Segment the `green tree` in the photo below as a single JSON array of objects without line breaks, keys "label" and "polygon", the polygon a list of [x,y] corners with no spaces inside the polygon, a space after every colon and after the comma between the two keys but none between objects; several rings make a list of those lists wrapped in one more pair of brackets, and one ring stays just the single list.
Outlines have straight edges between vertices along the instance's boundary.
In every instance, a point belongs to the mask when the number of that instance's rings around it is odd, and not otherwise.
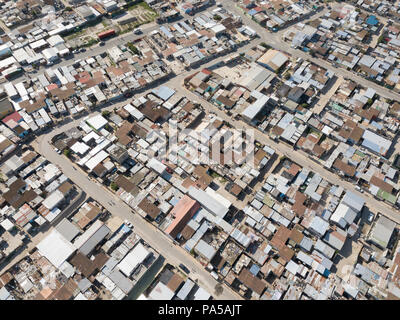
[{"label": "green tree", "polygon": [[111,181],[110,187],[112,190],[117,191],[119,188],[117,184],[113,181],[112,183]]},{"label": "green tree", "polygon": [[71,154],[71,150],[69,149],[65,149],[63,152],[64,155],[69,158]]},{"label": "green tree", "polygon": [[103,112],[102,110],[102,115],[103,117],[108,118],[110,115],[110,111],[106,110],[104,110]]},{"label": "green tree", "polygon": [[268,49],[272,48],[267,44],[264,42],[263,41],[260,45],[267,49]]},{"label": "green tree", "polygon": [[130,42],[128,42],[127,45],[128,49],[134,54],[141,55],[141,53],[139,49]]},{"label": "green tree", "polygon": [[107,123],[104,128],[106,128],[104,129],[111,133],[113,132],[113,127],[109,124]]},{"label": "green tree", "polygon": [[213,16],[214,20],[218,21],[222,20],[222,17],[220,15],[216,14]]},{"label": "green tree", "polygon": [[221,284],[219,283],[215,286],[214,290],[215,288],[215,294],[216,296],[220,296],[222,294],[223,290],[223,288]]}]

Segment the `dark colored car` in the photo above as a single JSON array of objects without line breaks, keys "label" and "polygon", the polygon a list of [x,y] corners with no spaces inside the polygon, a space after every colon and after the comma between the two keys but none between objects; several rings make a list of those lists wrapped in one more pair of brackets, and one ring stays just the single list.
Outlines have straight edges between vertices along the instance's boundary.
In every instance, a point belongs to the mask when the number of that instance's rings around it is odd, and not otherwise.
[{"label": "dark colored car", "polygon": [[179,263],[179,267],[186,273],[189,274],[190,272],[190,271],[186,266],[181,263],[180,265]]},{"label": "dark colored car", "polygon": [[105,44],[104,40],[103,42],[102,40],[99,45],[102,46],[106,45]]}]

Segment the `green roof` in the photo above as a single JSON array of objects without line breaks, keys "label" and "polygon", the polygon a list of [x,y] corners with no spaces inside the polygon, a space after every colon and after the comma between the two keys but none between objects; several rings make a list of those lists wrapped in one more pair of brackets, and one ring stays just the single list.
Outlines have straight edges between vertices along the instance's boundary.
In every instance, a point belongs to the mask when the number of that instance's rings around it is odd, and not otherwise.
[{"label": "green roof", "polygon": [[381,189],[380,188],[377,194],[378,197],[383,199],[391,203],[391,204],[395,204],[396,202],[396,197],[393,195]]},{"label": "green roof", "polygon": [[264,198],[263,202],[269,207],[272,208],[275,203],[275,202],[271,196],[267,195]]},{"label": "green roof", "polygon": [[358,150],[356,150],[355,153],[356,154],[362,158],[366,157],[364,156],[366,155]]},{"label": "green roof", "polygon": [[332,108],[336,110],[341,111],[343,110],[343,107],[336,103],[332,103],[331,106]]}]

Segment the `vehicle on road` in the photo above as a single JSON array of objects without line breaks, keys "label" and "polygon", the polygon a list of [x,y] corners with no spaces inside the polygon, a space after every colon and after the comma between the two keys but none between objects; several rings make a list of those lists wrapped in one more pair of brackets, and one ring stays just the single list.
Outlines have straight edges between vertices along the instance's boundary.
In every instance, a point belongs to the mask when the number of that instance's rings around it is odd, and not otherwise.
[{"label": "vehicle on road", "polygon": [[369,212],[367,219],[368,223],[371,224],[373,222],[375,215],[371,212]]},{"label": "vehicle on road", "polygon": [[124,220],[124,224],[128,226],[128,227],[132,229],[133,228],[133,224],[129,221],[128,220]]},{"label": "vehicle on road", "polygon": [[184,264],[180,263],[179,266],[187,275],[188,273],[189,275],[190,271]]},{"label": "vehicle on road", "polygon": [[105,44],[104,40],[103,42],[102,40],[99,44],[100,46],[104,46]]},{"label": "vehicle on road", "polygon": [[142,28],[137,28],[133,31],[135,35],[136,34],[139,35],[137,34],[142,34],[143,33],[141,29]]},{"label": "vehicle on road", "polygon": [[80,51],[81,53],[86,52],[86,48],[81,48]]},{"label": "vehicle on road", "polygon": [[365,190],[361,189],[361,187],[357,185],[356,187],[355,185],[355,189],[359,191],[360,193],[364,193],[364,191]]},{"label": "vehicle on road", "polygon": [[210,273],[213,278],[217,280],[219,280],[219,278],[216,272],[215,271],[211,271]]}]

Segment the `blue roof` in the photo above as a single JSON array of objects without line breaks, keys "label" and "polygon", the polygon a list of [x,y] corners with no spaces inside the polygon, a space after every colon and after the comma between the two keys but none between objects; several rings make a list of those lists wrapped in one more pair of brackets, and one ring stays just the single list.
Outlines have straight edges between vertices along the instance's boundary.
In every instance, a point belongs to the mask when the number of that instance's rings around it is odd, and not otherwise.
[{"label": "blue roof", "polygon": [[363,146],[377,153],[380,153],[381,150],[379,145],[376,144],[371,141],[367,140],[365,140],[362,142],[362,146]]},{"label": "blue roof", "polygon": [[168,202],[173,206],[175,206],[179,201],[179,199],[175,197],[174,197]]},{"label": "blue roof", "polygon": [[258,276],[257,275],[260,270],[260,267],[254,264],[253,264],[251,268],[250,267],[250,271],[254,276]]},{"label": "blue roof", "polygon": [[248,14],[251,15],[251,16],[256,14],[258,12],[254,9],[252,9],[248,11]]},{"label": "blue roof", "polygon": [[379,21],[377,19],[374,15],[372,15],[368,17],[366,21],[367,24],[369,25],[373,25],[373,26],[377,25]]},{"label": "blue roof", "polygon": [[166,86],[160,86],[160,87],[153,89],[152,92],[154,94],[160,98],[165,101],[169,99],[175,92],[174,90]]},{"label": "blue roof", "polygon": [[170,31],[164,26],[161,26],[160,29],[160,31],[164,33],[164,35],[168,37],[169,39],[174,37]]},{"label": "blue roof", "polygon": [[121,230],[122,230],[123,233],[129,233],[131,230],[128,226],[124,224]]},{"label": "blue roof", "polygon": [[380,124],[374,121],[372,121],[371,124],[372,126],[376,127],[376,128],[381,130],[382,128],[383,130],[383,126]]}]

